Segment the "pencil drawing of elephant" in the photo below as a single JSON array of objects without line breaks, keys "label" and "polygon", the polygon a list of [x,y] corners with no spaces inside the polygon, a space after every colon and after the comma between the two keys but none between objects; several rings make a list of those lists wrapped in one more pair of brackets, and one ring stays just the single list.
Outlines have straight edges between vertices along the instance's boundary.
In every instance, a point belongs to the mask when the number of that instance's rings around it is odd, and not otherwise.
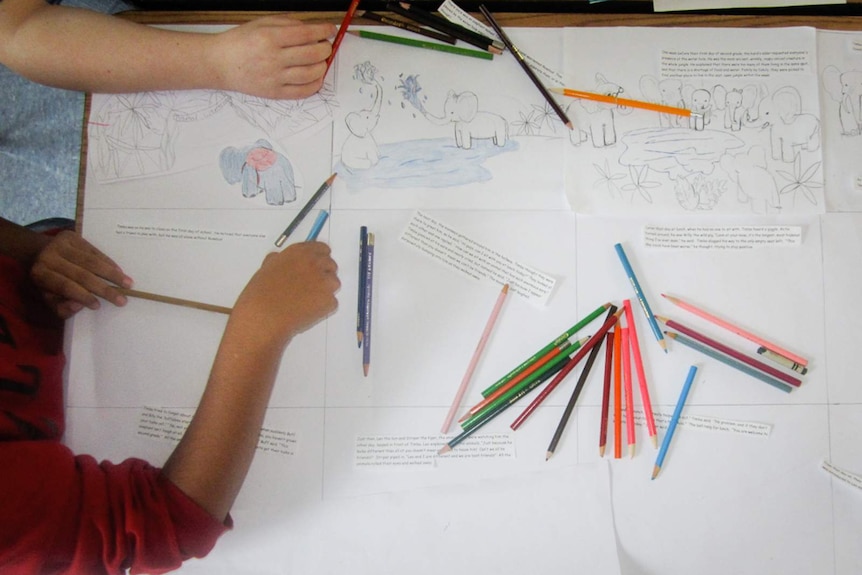
[{"label": "pencil drawing of elephant", "polygon": [[379,150],[372,133],[379,120],[382,103],[382,88],[376,79],[373,83],[375,90],[374,99],[370,108],[352,112],[346,115],[345,122],[350,132],[342,146],[341,159],[342,164],[351,169],[365,169],[375,166],[379,161]]},{"label": "pencil drawing of elephant", "polygon": [[703,88],[699,88],[686,84],[683,88],[682,92],[686,108],[693,112],[690,121],[690,127],[696,131],[702,131],[711,123],[712,119],[713,100],[712,93],[708,90]]},{"label": "pencil drawing of elephant", "polygon": [[791,86],[785,86],[775,91],[771,96],[767,96],[760,102],[758,123],[764,128],[769,128],[770,132],[771,154],[773,159],[791,163],[802,150],[815,151],[819,149],[820,143],[820,127],[818,118],[814,115],[801,113],[801,97],[797,89]]},{"label": "pencil drawing of elephant", "polygon": [[724,128],[733,131],[740,131],[744,125],[748,125],[757,119],[759,112],[759,103],[765,89],[752,84],[741,88],[728,89],[719,83],[712,89],[716,108],[724,111]]},{"label": "pencil drawing of elephant", "polygon": [[295,201],[296,195],[294,173],[290,161],[283,155],[273,150],[272,146],[266,139],[259,139],[252,145],[243,148],[227,147],[220,153],[219,162],[222,174],[228,184],[242,183],[242,193],[244,197],[253,197],[263,192],[268,205],[281,205],[287,202]]},{"label": "pencil drawing of elephant", "polygon": [[[677,79],[665,79],[659,80],[649,74],[641,77],[639,84],[640,91],[647,100],[652,102],[661,103],[665,105],[680,108],[685,108],[685,100],[683,94],[683,86],[681,81]],[[665,127],[683,127],[685,118],[672,114],[660,113],[659,118],[660,126]]]},{"label": "pencil drawing of elephant", "polygon": [[720,166],[728,175],[737,188],[737,197],[740,202],[749,204],[753,213],[764,214],[780,209],[780,194],[773,175],[768,171],[766,153],[762,147],[754,146],[748,152],[735,155],[727,154],[723,155],[720,160]]},{"label": "pencil drawing of elephant", "polygon": [[426,118],[436,125],[442,125],[453,124],[456,146],[465,149],[470,149],[474,139],[491,139],[496,146],[504,147],[508,139],[508,122],[499,114],[478,110],[478,98],[475,93],[467,91],[459,93],[450,90],[444,103],[444,117],[438,117],[422,110]]},{"label": "pencil drawing of elephant", "polygon": [[838,115],[843,134],[853,136],[862,134],[862,71],[854,70],[842,72],[836,67],[829,65],[823,71],[823,84],[829,95],[834,101],[839,102]]},{"label": "pencil drawing of elephant", "polygon": [[[566,111],[571,117],[574,127],[569,133],[569,137],[572,144],[577,146],[589,139],[594,147],[599,148],[611,146],[615,144],[617,140],[615,121],[615,113],[627,114],[632,111],[629,107],[577,98],[568,105]],[[602,74],[598,73],[596,77],[597,84],[594,92],[604,95],[618,97],[624,91],[622,86],[608,81]]]}]

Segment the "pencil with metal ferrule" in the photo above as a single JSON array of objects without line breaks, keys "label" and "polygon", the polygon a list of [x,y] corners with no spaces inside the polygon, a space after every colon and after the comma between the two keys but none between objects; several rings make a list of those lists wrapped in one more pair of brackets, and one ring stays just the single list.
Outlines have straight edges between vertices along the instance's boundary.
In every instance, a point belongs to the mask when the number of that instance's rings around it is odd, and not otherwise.
[{"label": "pencil with metal ferrule", "polygon": [[370,11],[359,11],[356,16],[368,19],[397,28],[412,32],[417,34],[453,45],[457,42],[456,38],[450,35],[426,28],[407,22],[393,18]]},{"label": "pencil with metal ferrule", "polygon": [[323,227],[328,217],[329,213],[325,210],[321,210],[311,228],[305,240],[306,241],[315,241]]},{"label": "pencil with metal ferrule", "polygon": [[[549,444],[546,454],[546,461],[552,457],[556,450],[560,440],[570,418],[580,394],[591,371],[593,365],[601,349],[601,339],[592,349],[588,355],[587,360],[575,386],[569,399],[556,429]],[[609,316],[616,312],[616,308],[612,307],[609,311]]]},{"label": "pencil with metal ferrule", "polygon": [[503,53],[503,45],[491,38],[486,37],[465,27],[405,2],[389,2],[386,6],[388,10],[419,23],[454,37],[466,43],[498,55]]},{"label": "pencil with metal ferrule", "polygon": [[584,338],[567,348],[566,352],[558,355],[546,364],[503,393],[480,410],[471,415],[469,414],[459,422],[464,429],[469,428],[482,419],[490,412],[494,410],[499,404],[504,403],[516,395],[523,389],[533,384],[536,380],[540,379],[544,380],[548,374],[553,374],[558,372],[567,362],[572,354],[575,353],[588,338]]},{"label": "pencil with metal ferrule", "polygon": [[481,392],[483,396],[487,396],[491,394],[533,363],[556,347],[563,343],[598,317],[608,309],[612,304],[606,303],[597,308],[546,345],[509,372],[493,384]]},{"label": "pencil with metal ferrule", "polygon": [[664,323],[668,328],[673,329],[688,336],[697,341],[717,351],[725,354],[753,368],[761,371],[792,386],[797,387],[801,386],[801,380],[777,369],[745,354],[676,321],[660,316],[656,316],[658,320]]},{"label": "pencil with metal ferrule", "polygon": [[401,45],[432,50],[454,54],[489,60],[493,59],[493,54],[487,52],[463,48],[439,43],[408,38],[401,36],[397,36],[378,33],[366,30],[360,30],[356,31],[352,30],[349,34],[362,38],[387,42]]},{"label": "pencil with metal ferrule", "polygon": [[573,130],[573,125],[562,108],[556,101],[529,65],[523,55],[519,50],[512,42],[493,16],[484,5],[480,5],[479,9],[507,48],[516,59],[521,67],[566,127]]},{"label": "pencil with metal ferrule", "polygon": [[793,388],[789,385],[734,359],[700,343],[693,339],[680,333],[674,332],[666,332],[670,338],[742,372],[766,383],[782,391],[789,393]]},{"label": "pencil with metal ferrule", "polygon": [[538,408],[545,399],[593,347],[601,342],[607,332],[617,321],[623,310],[618,310],[601,327],[578,351],[566,364],[531,403],[527,407],[513,422],[510,427],[516,429]]},{"label": "pencil with metal ferrule", "polygon": [[[462,432],[448,442],[438,452],[439,455],[445,454],[457,445],[491,421],[530,392],[538,387],[557,372],[552,370],[533,381],[528,385],[522,388],[515,394],[506,401],[495,405],[493,410],[486,412],[481,419],[478,419],[469,427],[464,428]],[[557,365],[557,369],[561,368],[565,361],[560,361]]]},{"label": "pencil with metal ferrule", "polygon": [[333,173],[318,189],[301,209],[297,215],[277,239],[275,242],[276,247],[281,247],[284,243],[289,235],[294,231],[309,212],[320,199],[327,190],[329,189],[337,174]]},{"label": "pencil with metal ferrule", "polygon": [[594,93],[578,90],[566,88],[555,88],[550,88],[551,92],[560,94],[565,96],[613,104],[619,106],[643,109],[663,113],[689,117],[696,114],[688,109],[618,97],[610,95]]},{"label": "pencil with metal ferrule", "polygon": [[493,329],[501,310],[509,290],[509,285],[507,282],[502,288],[497,298],[494,306],[469,363],[466,371],[457,390],[454,398],[441,429],[441,433],[447,433],[462,399],[465,393],[470,380]]},{"label": "pencil with metal ferrule", "polygon": [[613,341],[614,348],[613,353],[614,357],[613,361],[614,381],[614,459],[621,459],[622,427],[622,377],[621,338],[618,332]]},{"label": "pencil with metal ferrule", "polygon": [[625,408],[627,432],[627,443],[630,457],[634,457],[635,452],[636,440],[634,409],[633,382],[631,366],[631,361],[630,330],[627,326],[620,328],[623,374],[623,383],[625,399]]},{"label": "pencil with metal ferrule", "polygon": [[578,341],[573,344],[568,340],[556,348],[553,349],[518,374],[508,382],[487,396],[481,401],[468,410],[467,416],[462,419],[466,419],[474,415],[489,405],[529,376],[549,363],[553,363],[557,359],[562,356],[568,356],[576,350],[585,342],[587,338]]},{"label": "pencil with metal ferrule", "polygon": [[783,348],[741,328],[679,298],[664,294],[660,294],[665,298],[672,303],[696,315],[755,343],[771,350],[775,353],[783,356],[803,366],[807,366],[807,360]]},{"label": "pencil with metal ferrule", "polygon": [[604,371],[602,403],[600,420],[599,449],[600,457],[604,456],[607,440],[607,431],[609,415],[611,378],[612,374],[613,350],[614,330],[610,330],[606,335],[606,351]]},{"label": "pencil with metal ferrule", "polygon": [[362,362],[363,366],[363,374],[367,377],[371,365],[372,323],[373,279],[375,246],[375,234],[369,232],[368,235],[366,251],[367,256],[366,263],[365,290],[364,297],[365,301],[363,329],[363,345],[362,350],[363,358]]},{"label": "pencil with metal ferrule", "polygon": [[365,273],[367,262],[367,226],[360,226],[360,239],[358,279],[357,300],[357,314],[356,331],[358,347],[361,347],[362,343],[364,327],[365,291]]},{"label": "pencil with metal ferrule", "polygon": [[343,20],[332,43],[330,56],[326,59],[326,73],[329,69],[336,56],[336,54],[340,46],[358,7],[360,0],[351,0]]},{"label": "pencil with metal ferrule", "polygon": [[663,334],[659,327],[644,293],[624,250],[621,244],[617,243],[615,247],[618,257],[633,288],[636,296],[657,341],[666,353],[667,349]]},{"label": "pencil with metal ferrule", "polygon": [[629,341],[640,391],[648,433],[654,448],[658,448],[657,439],[657,434],[643,361],[640,349],[635,322],[634,314],[630,300],[627,299],[623,301],[629,332]]},{"label": "pencil with metal ferrule", "polygon": [[693,365],[690,368],[684,384],[680,394],[659,451],[654,467],[651,479],[655,479],[661,470],[670,443],[675,431],[680,416],[688,395],[697,370],[697,366]]},{"label": "pencil with metal ferrule", "polygon": [[774,352],[764,346],[758,346],[757,353],[768,359],[802,375],[807,374],[808,368],[792,360]]},{"label": "pencil with metal ferrule", "polygon": [[118,286],[112,286],[124,296],[147,300],[179,306],[214,312],[228,315],[232,312],[232,308],[168,296],[126,288]]}]

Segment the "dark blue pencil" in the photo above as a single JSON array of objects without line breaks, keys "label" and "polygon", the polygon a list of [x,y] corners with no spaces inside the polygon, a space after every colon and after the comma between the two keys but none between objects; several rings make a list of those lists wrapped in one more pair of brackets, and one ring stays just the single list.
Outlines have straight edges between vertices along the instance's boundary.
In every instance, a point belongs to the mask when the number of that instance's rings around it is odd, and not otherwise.
[{"label": "dark blue pencil", "polygon": [[367,376],[370,368],[370,357],[372,340],[371,335],[372,323],[371,319],[372,315],[373,283],[374,251],[374,233],[367,233],[367,239],[366,258],[367,258],[365,278],[364,309],[363,334],[363,370],[364,376]]},{"label": "dark blue pencil", "polygon": [[356,325],[356,334],[358,347],[362,346],[364,326],[365,292],[365,271],[367,263],[367,226],[361,226],[360,231],[360,244],[359,257],[358,280],[357,320]]}]

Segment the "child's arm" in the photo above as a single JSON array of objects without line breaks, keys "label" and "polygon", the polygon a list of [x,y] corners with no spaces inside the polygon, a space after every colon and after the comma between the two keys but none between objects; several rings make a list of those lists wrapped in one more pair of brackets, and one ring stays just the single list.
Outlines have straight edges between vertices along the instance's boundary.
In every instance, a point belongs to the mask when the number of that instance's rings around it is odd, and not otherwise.
[{"label": "child's arm", "polygon": [[36,82],[68,89],[106,93],[191,89],[220,89],[279,99],[303,98],[311,95],[321,88],[331,45],[328,40],[337,30],[332,23],[305,24],[283,15],[261,18],[217,34],[169,31],[155,28],[87,10],[46,4],[43,0],[0,0],[0,63]]},{"label": "child's arm", "polygon": [[290,246],[280,253],[269,255],[237,300],[221,341],[206,388],[192,421],[180,442],[163,468],[164,475],[217,519],[224,520],[246,476],[254,454],[263,420],[283,352],[293,336],[309,328],[337,308],[335,293],[340,286],[335,262],[330,258],[328,245],[317,242],[304,242]]}]

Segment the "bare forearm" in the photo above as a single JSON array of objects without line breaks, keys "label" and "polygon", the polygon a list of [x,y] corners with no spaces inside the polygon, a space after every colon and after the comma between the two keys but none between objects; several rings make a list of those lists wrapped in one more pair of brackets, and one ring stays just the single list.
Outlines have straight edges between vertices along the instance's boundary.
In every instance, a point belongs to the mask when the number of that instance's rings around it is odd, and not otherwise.
[{"label": "bare forearm", "polygon": [[4,19],[17,25],[8,24],[10,33],[3,32],[2,59],[8,67],[36,82],[69,89],[97,92],[130,92],[171,89],[219,88],[221,79],[208,58],[215,40],[213,35],[160,30],[87,10],[58,6],[44,5],[21,14],[3,15]]}]

